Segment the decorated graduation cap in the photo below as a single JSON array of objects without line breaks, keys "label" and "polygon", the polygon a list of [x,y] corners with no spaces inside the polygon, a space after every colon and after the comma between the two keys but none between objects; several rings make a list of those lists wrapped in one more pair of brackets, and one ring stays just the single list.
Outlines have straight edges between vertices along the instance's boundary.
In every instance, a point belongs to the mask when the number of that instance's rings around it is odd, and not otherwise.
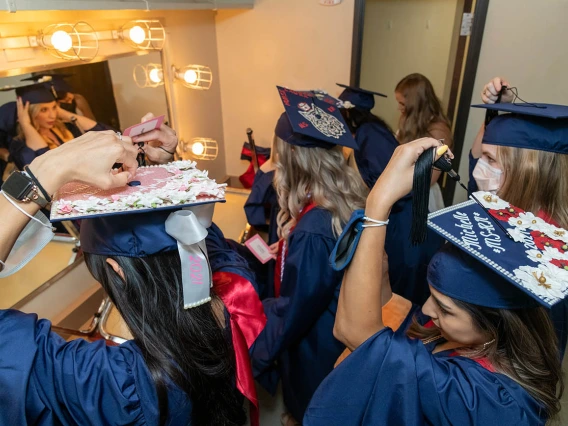
[{"label": "decorated graduation cap", "polygon": [[[433,257],[429,265],[428,278],[430,285],[442,293],[458,300],[485,307],[511,309],[540,306],[549,308],[563,300],[568,295],[568,231],[554,225],[541,218],[514,206],[490,193],[479,192],[473,194],[488,211],[492,218],[473,200],[432,213],[429,217],[428,226],[447,240],[454,247],[447,247]],[[495,224],[494,219],[503,226],[512,238],[507,235]]]},{"label": "decorated graduation cap", "polygon": [[17,97],[21,97],[24,104],[28,102],[31,104],[50,103],[56,101],[56,96],[50,84],[42,83],[37,83],[29,85],[21,86],[15,88],[16,94]]},{"label": "decorated graduation cap", "polygon": [[568,106],[539,103],[497,103],[493,104],[472,105],[472,107],[481,108],[492,111],[498,111],[508,113],[499,115],[492,119],[486,127],[483,142],[487,144],[546,151],[563,154],[568,154]]},{"label": "decorated graduation cap", "polygon": [[37,83],[47,83],[52,85],[56,93],[58,98],[62,98],[65,94],[69,92],[73,93],[74,91],[71,85],[67,82],[66,78],[72,76],[72,74],[62,74],[40,73],[27,78],[20,80],[23,81],[33,81]]},{"label": "decorated graduation cap", "polygon": [[212,218],[215,203],[225,201],[224,184],[219,184],[208,178],[207,173],[197,170],[194,162],[179,161],[164,165],[139,168],[131,186],[109,190],[103,190],[76,182],[63,186],[55,196],[52,206],[51,221],[57,221],[81,218],[80,242],[84,252],[97,255],[141,258],[167,252],[178,251],[181,260],[184,303],[186,309],[202,305],[210,300],[211,273],[207,258],[205,240]]},{"label": "decorated graduation cap", "polygon": [[338,83],[335,83],[340,87],[345,89],[338,98],[342,101],[350,103],[356,107],[365,110],[372,110],[375,106],[375,96],[378,96],[386,98],[387,96],[379,92],[375,92]]},{"label": "decorated graduation cap", "polygon": [[315,91],[296,91],[281,87],[277,87],[285,109],[277,123],[275,133],[279,138],[290,144],[309,148],[317,147],[329,149],[337,145],[357,149],[357,145],[339,110],[340,101],[324,93]]}]

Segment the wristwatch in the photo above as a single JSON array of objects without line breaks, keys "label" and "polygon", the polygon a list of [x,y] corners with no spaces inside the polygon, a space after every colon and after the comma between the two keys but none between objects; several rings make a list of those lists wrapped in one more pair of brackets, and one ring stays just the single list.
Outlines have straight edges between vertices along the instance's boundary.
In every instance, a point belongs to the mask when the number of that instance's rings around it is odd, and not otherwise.
[{"label": "wristwatch", "polygon": [[32,179],[27,173],[15,171],[9,176],[3,184],[1,188],[4,193],[19,201],[26,203],[33,202],[37,204],[42,208],[44,208],[48,205],[48,201],[42,196],[38,187]]}]

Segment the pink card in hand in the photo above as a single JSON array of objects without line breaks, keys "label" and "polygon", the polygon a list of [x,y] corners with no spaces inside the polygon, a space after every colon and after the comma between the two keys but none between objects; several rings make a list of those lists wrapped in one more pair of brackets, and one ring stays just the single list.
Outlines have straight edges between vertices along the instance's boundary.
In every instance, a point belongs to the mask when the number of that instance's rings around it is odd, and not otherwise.
[{"label": "pink card in hand", "polygon": [[245,245],[262,264],[264,264],[273,259],[275,259],[274,255],[270,253],[270,248],[266,243],[259,235],[255,235],[255,236],[245,242]]},{"label": "pink card in hand", "polygon": [[149,132],[156,129],[159,129],[163,123],[166,115],[161,115],[163,116],[156,117],[143,123],[136,124],[124,130],[123,134],[124,136],[133,137]]}]

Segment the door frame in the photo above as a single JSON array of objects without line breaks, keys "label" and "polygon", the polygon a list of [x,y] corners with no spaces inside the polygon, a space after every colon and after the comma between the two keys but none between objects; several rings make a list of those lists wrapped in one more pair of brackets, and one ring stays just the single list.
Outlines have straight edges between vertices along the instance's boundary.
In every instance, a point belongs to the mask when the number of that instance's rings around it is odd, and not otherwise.
[{"label": "door frame", "polygon": [[[459,89],[459,101],[457,105],[457,111],[453,125],[454,146],[453,151],[454,155],[453,170],[459,170],[470,109],[470,102],[472,98],[486,20],[490,0],[476,0],[473,12],[474,16],[464,69],[461,90],[459,88],[459,79],[456,85],[456,72],[454,71],[451,97],[454,96],[453,110],[455,107],[455,100]],[[355,0],[352,48],[350,84],[357,87],[360,85],[363,46],[364,22],[366,0]],[[452,205],[453,201],[456,183],[448,178],[443,193],[446,205]],[[459,56],[456,60],[460,60]]]}]

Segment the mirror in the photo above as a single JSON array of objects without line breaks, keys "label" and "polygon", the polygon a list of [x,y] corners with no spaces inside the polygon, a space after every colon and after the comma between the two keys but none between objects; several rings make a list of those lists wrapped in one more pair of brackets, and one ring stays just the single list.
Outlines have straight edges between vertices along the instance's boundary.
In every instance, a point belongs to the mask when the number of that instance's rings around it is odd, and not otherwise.
[{"label": "mirror", "polygon": [[[140,88],[134,80],[133,73],[137,65],[162,64],[161,52],[152,52],[145,55],[133,55],[110,59],[105,61],[42,71],[42,73],[61,74],[70,74],[65,80],[73,90],[72,95],[68,95],[63,101],[74,99],[77,105],[76,114],[94,117],[95,121],[121,131],[137,123],[148,112],[166,116],[165,121],[169,123],[168,102],[164,86]],[[10,308],[55,276],[76,260],[76,239],[72,237],[78,227],[70,227],[68,222],[65,226],[59,224],[56,238],[45,247],[36,258],[14,275],[0,280],[0,309]],[[31,83],[20,81],[39,73],[27,73],[17,76],[0,78],[0,87],[25,85]],[[0,106],[17,99],[14,90],[0,91]],[[12,160],[7,164],[0,159],[0,168],[4,178],[17,167]],[[0,116],[0,121],[6,120],[6,116]],[[7,149],[8,145],[0,147]]]}]

